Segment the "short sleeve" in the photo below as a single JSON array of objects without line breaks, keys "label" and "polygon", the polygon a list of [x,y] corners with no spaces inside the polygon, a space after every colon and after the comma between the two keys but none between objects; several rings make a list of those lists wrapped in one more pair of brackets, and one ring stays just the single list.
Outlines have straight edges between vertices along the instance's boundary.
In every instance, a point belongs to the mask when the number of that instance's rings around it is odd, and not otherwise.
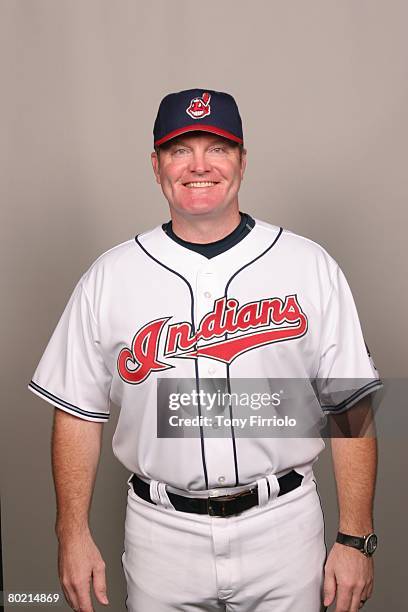
[{"label": "short sleeve", "polygon": [[82,278],[75,288],[45,350],[29,385],[30,390],[55,406],[73,415],[89,421],[104,422],[109,419],[110,406],[109,400],[111,376],[104,362],[98,336],[98,325],[91,308]]},{"label": "short sleeve", "polygon": [[321,328],[320,356],[316,382],[319,398],[323,411],[327,413],[338,413],[347,410],[365,396],[375,391],[383,386],[378,373],[364,339],[355,303],[350,288],[342,271],[336,263],[330,292],[323,316]]}]

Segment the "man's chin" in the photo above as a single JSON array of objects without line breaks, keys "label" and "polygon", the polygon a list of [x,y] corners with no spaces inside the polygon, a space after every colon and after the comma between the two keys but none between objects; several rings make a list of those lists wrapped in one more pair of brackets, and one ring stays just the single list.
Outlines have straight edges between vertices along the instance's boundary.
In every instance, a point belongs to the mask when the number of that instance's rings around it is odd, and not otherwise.
[{"label": "man's chin", "polygon": [[177,208],[178,211],[183,214],[198,215],[203,215],[208,214],[215,213],[219,211],[224,208],[224,201],[216,200],[218,201],[213,201],[207,197],[193,197],[186,201],[182,202]]}]

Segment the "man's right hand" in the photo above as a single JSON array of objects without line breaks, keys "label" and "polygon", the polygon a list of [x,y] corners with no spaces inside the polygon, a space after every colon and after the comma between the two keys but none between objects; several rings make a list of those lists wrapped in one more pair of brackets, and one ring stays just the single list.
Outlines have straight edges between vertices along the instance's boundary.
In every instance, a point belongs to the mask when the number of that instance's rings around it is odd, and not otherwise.
[{"label": "man's right hand", "polygon": [[71,608],[79,612],[94,612],[90,591],[92,582],[94,592],[97,599],[101,604],[108,605],[106,587],[105,564],[99,550],[95,544],[89,531],[80,534],[59,536],[58,562],[59,578],[66,599]]}]

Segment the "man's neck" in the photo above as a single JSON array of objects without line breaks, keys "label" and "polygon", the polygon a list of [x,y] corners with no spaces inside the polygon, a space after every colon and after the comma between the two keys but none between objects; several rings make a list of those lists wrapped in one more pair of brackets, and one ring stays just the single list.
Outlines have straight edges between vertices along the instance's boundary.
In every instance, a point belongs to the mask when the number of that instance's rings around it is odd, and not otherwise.
[{"label": "man's neck", "polygon": [[176,215],[172,215],[172,228],[174,233],[183,240],[191,243],[204,244],[220,240],[231,233],[239,224],[241,219],[238,208],[235,208],[227,214],[224,213],[222,216],[197,216],[187,218]]}]

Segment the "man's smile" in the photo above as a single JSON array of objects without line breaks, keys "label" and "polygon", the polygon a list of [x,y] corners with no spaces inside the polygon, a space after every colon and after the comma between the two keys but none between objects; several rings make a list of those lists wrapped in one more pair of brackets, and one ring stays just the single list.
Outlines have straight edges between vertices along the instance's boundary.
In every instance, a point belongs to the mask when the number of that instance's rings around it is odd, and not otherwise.
[{"label": "man's smile", "polygon": [[218,184],[219,184],[219,182],[211,181],[193,181],[191,182],[183,183],[184,187],[191,188],[206,188],[214,186]]}]

